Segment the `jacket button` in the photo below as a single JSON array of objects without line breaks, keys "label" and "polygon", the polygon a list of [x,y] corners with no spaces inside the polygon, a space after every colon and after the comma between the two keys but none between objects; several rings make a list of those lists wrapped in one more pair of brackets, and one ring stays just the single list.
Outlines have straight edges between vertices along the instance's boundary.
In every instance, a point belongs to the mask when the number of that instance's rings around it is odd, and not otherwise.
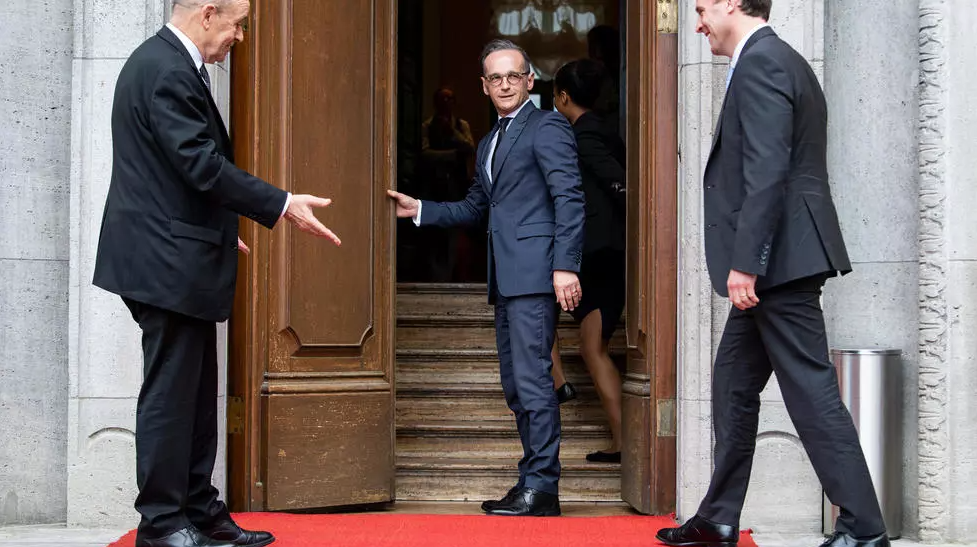
[{"label": "jacket button", "polygon": [[498,204],[494,201],[493,200],[490,204],[491,207],[494,207]]}]

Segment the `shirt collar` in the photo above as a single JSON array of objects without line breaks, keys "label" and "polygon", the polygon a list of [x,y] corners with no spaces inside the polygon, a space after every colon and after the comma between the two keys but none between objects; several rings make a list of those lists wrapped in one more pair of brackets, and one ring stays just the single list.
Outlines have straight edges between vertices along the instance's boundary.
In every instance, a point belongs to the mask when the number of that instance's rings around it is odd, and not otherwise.
[{"label": "shirt collar", "polygon": [[199,70],[204,63],[203,60],[202,55],[197,47],[192,40],[174,25],[171,23],[166,23],[166,27],[172,31],[184,46],[186,48],[194,62],[194,66]]},{"label": "shirt collar", "polygon": [[730,62],[731,67],[735,67],[744,48],[748,40],[757,32],[761,29],[770,26],[768,23],[761,23],[755,27],[744,36],[737,45]]},{"label": "shirt collar", "polygon": [[[511,113],[504,117],[511,118],[515,118],[527,104],[531,102],[531,99],[527,99],[520,107]],[[503,117],[499,116],[499,120]]]}]

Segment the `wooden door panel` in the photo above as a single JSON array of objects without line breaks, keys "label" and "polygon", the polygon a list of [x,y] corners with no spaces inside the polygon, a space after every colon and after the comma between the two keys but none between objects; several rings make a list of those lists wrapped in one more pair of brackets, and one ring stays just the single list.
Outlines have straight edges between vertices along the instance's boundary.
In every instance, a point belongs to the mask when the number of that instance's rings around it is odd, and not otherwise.
[{"label": "wooden door panel", "polygon": [[295,194],[312,194],[333,199],[333,204],[316,215],[343,239],[342,247],[282,225],[267,235],[252,230],[253,256],[248,264],[250,307],[245,315],[250,327],[234,344],[255,344],[253,351],[235,351],[249,360],[242,368],[256,380],[249,385],[255,391],[243,395],[250,419],[249,473],[252,481],[251,510],[291,510],[382,502],[394,499],[393,344],[394,339],[393,216],[384,190],[393,186],[395,0],[255,0],[249,35],[252,62],[247,67],[253,85],[248,97],[257,113],[250,128],[250,168],[259,176]]},{"label": "wooden door panel", "polygon": [[384,462],[389,456],[389,425],[393,418],[388,394],[379,392],[353,397],[343,394],[299,394],[290,396],[272,395],[266,399],[266,422],[268,426],[268,446],[274,449],[269,455],[268,468],[265,479],[268,485],[266,507],[272,509],[293,509],[347,505],[351,503],[372,503],[389,501],[391,497],[391,477],[385,473],[377,473],[377,462]]},{"label": "wooden door panel", "polygon": [[378,250],[373,213],[376,174],[373,156],[378,127],[374,120],[374,43],[377,39],[372,0],[292,0],[290,53],[291,93],[288,135],[291,145],[291,185],[294,193],[321,193],[334,201],[320,216],[344,240],[340,252],[304,235],[293,236],[289,244],[289,270],[285,275],[289,292],[285,326],[293,332],[302,348],[359,347],[368,335],[373,321],[373,260]]},{"label": "wooden door panel", "polygon": [[674,511],[676,483],[675,434],[677,271],[677,31],[674,27],[677,0],[628,0],[626,4],[627,66],[628,203],[627,328],[629,351],[622,391],[622,498],[641,512],[662,514]]}]

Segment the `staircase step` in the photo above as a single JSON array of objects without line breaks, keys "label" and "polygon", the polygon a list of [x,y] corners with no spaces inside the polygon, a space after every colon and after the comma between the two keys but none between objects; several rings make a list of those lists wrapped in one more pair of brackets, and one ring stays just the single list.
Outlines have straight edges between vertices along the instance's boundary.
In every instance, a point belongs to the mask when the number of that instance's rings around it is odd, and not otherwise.
[{"label": "staircase step", "polygon": [[[449,437],[434,435],[420,435],[416,436],[398,435],[396,443],[396,452],[398,456],[421,458],[439,458],[448,457],[474,459],[485,458],[518,459],[522,454],[522,447],[517,435],[502,437],[489,437],[473,434],[468,436],[454,435]],[[562,437],[561,442],[561,458],[565,461],[579,460],[584,461],[587,454],[608,448],[612,440],[609,432],[604,435],[597,435],[582,437]]]},{"label": "staircase step", "polygon": [[[468,422],[480,422],[489,421],[510,423],[514,425],[513,415],[506,404],[500,384],[414,384],[398,383],[396,409],[398,422],[406,423],[413,422],[417,423],[439,421],[449,417]],[[560,405],[561,420],[565,426],[571,424],[581,422],[598,422],[604,420],[604,413],[597,395],[592,386],[586,385],[578,385],[578,399]]]},{"label": "staircase step", "polygon": [[[499,459],[493,458],[477,459],[397,457],[397,498],[404,500],[426,500],[477,501],[500,498],[516,481],[518,476],[515,458]],[[572,460],[561,462],[560,501],[620,501],[620,470],[617,464],[603,464]]]},{"label": "staircase step", "polygon": [[[398,350],[436,348],[453,350],[472,349],[496,349],[496,340],[495,329],[490,321],[479,326],[471,325],[423,325],[397,326]],[[579,353],[579,330],[572,326],[560,329],[560,340],[561,352]],[[623,329],[616,329],[610,342],[612,348],[626,348],[626,335]]]},{"label": "staircase step", "polygon": [[[439,436],[448,437],[465,437],[476,435],[482,438],[518,438],[518,433],[513,419],[508,421],[450,421],[446,420],[421,422],[397,422],[396,427],[397,437]],[[610,432],[606,423],[600,422],[582,422],[566,424],[561,427],[563,439],[578,438],[602,438]]]},{"label": "staircase step", "polygon": [[[396,373],[396,450],[398,499],[413,501],[479,501],[501,496],[517,479],[516,463],[523,453],[513,417],[506,405],[500,383],[494,328],[494,309],[487,303],[485,284],[399,284],[398,289]],[[561,314],[559,326],[565,374],[578,390],[578,399],[560,406],[562,427],[561,446],[561,501],[620,501],[620,465],[586,462],[586,454],[609,447],[611,436],[599,401],[579,352],[578,329],[568,314]],[[624,329],[620,327],[610,345],[613,358],[622,365],[626,355]]]}]

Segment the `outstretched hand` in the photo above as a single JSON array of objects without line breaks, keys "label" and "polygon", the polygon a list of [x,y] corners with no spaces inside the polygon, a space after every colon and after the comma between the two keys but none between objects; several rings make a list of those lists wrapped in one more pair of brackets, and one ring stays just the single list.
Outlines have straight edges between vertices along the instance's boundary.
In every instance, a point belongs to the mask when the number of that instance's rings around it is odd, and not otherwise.
[{"label": "outstretched hand", "polygon": [[328,238],[338,246],[342,244],[340,238],[326,227],[315,217],[313,209],[327,207],[332,200],[304,194],[302,195],[293,195],[285,213],[285,218],[297,228],[303,231],[319,237]]},{"label": "outstretched hand", "polygon": [[389,189],[387,192],[388,197],[396,203],[396,216],[399,218],[413,218],[418,214],[419,206],[418,200],[404,194]]}]

